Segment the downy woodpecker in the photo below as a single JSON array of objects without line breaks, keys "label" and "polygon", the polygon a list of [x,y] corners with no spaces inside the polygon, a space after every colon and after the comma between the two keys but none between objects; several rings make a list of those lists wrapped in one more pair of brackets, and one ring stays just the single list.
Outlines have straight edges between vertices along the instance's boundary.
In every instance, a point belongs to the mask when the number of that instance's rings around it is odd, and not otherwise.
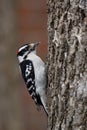
[{"label": "downy woodpecker", "polygon": [[44,63],[39,56],[36,55],[36,49],[39,43],[33,43],[29,44],[26,44],[20,47],[18,51],[17,50],[17,55],[19,63],[20,68],[22,73],[22,76],[24,80],[28,90],[32,98],[38,106],[41,106],[42,105],[47,115],[48,115],[47,102],[46,92],[47,82],[47,74],[46,67]]}]

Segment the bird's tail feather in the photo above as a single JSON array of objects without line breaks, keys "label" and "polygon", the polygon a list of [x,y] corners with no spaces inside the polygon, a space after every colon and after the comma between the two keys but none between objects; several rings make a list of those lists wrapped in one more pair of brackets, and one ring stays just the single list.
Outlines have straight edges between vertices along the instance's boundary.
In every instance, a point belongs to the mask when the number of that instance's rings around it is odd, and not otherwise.
[{"label": "bird's tail feather", "polygon": [[48,116],[48,109],[46,101],[46,95],[45,98],[42,98],[41,96],[41,100],[43,108],[47,116]]}]

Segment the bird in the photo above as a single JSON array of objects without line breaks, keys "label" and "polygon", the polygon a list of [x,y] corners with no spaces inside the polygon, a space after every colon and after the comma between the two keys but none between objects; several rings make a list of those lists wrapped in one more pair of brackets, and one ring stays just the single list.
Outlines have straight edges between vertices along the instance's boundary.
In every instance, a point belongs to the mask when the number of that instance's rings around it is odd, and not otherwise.
[{"label": "bird", "polygon": [[47,90],[47,69],[45,64],[42,60],[37,54],[36,51],[37,47],[39,44],[39,42],[34,42],[36,43],[31,43],[22,45],[18,50],[17,53],[17,57],[19,62],[19,66],[21,71],[22,76],[24,80],[29,93],[37,106],[42,106],[47,116],[48,116],[47,98],[46,94]]}]

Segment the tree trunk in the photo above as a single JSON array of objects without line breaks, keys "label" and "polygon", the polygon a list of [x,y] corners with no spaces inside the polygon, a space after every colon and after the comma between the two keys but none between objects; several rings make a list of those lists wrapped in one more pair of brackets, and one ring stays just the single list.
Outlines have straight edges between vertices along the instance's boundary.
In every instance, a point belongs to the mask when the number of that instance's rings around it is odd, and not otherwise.
[{"label": "tree trunk", "polygon": [[20,116],[20,108],[18,88],[18,75],[16,61],[16,55],[15,53],[17,41],[17,34],[16,15],[15,17],[16,9],[16,5],[15,0],[1,0],[0,3],[0,130],[21,130],[20,125],[21,127]]},{"label": "tree trunk", "polygon": [[87,130],[87,0],[48,0],[48,40],[49,38],[48,45],[49,49],[48,58],[48,94],[49,110],[48,125],[48,129],[51,130]]}]

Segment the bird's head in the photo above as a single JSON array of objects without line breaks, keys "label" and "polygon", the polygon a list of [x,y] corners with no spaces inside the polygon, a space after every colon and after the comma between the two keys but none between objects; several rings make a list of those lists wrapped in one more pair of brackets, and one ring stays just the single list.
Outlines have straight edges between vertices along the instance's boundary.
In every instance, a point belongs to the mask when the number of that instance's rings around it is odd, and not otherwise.
[{"label": "bird's head", "polygon": [[19,61],[19,63],[23,61],[25,58],[26,60],[27,55],[30,53],[36,53],[36,47],[38,46],[39,42],[35,43],[25,44],[20,47],[17,52],[17,56]]}]

